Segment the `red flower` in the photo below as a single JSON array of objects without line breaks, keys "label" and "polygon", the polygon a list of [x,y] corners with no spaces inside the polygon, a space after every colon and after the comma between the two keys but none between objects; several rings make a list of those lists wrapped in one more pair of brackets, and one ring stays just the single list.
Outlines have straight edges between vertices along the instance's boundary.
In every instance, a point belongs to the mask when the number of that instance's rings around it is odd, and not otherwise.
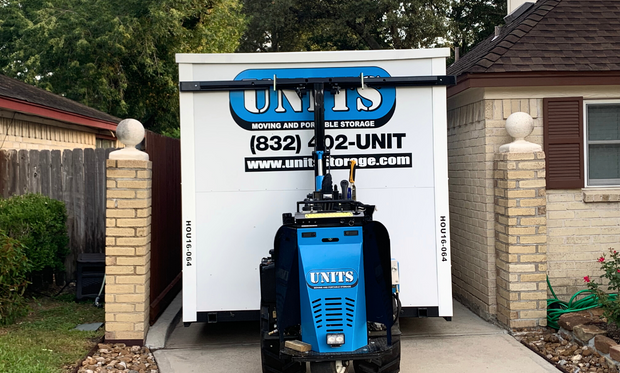
[{"label": "red flower", "polygon": [[620,273],[620,269],[618,269],[617,272]]},{"label": "red flower", "polygon": [[584,279],[585,282],[588,283],[591,281],[589,277],[590,276],[585,276]]},{"label": "red flower", "polygon": [[605,258],[603,257],[601,257],[597,260],[600,262],[604,262]]}]

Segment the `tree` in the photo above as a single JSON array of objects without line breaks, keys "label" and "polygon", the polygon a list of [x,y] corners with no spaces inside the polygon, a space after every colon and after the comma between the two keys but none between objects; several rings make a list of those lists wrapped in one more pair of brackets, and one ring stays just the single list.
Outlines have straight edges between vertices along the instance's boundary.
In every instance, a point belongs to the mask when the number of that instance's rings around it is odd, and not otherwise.
[{"label": "tree", "polygon": [[248,20],[248,25],[241,39],[239,50],[245,52],[268,52],[291,51],[303,50],[302,30],[298,22],[300,10],[297,5],[298,0],[243,0],[243,13]]},{"label": "tree", "polygon": [[242,40],[240,50],[245,52],[266,51],[380,49],[397,48],[395,49],[430,47],[440,45],[448,27],[446,16],[450,0],[414,0],[408,1],[386,0],[318,0],[314,1],[294,0],[244,0],[244,13],[249,20],[248,26]]},{"label": "tree", "polygon": [[503,18],[506,14],[507,8],[507,2],[504,0],[452,0],[451,8],[449,13],[450,23],[450,28],[449,39],[453,46],[460,48],[460,54],[463,55],[469,51],[477,44],[493,34],[495,26],[500,26],[504,24]]},{"label": "tree", "polygon": [[243,36],[239,50],[245,52],[268,51],[334,50],[369,49],[392,49],[421,48],[441,46],[459,47],[462,55],[494,32],[494,27],[503,24],[503,18],[506,13],[506,0],[421,0],[407,1],[385,0],[318,0],[314,1],[294,0],[244,0],[243,11],[249,21],[247,29]]},{"label": "tree", "polygon": [[147,128],[160,131],[165,129],[178,127],[178,77],[175,53],[206,53],[233,52],[237,47],[244,25],[238,0],[0,0],[0,72],[14,77],[119,117],[133,117],[143,122]]}]

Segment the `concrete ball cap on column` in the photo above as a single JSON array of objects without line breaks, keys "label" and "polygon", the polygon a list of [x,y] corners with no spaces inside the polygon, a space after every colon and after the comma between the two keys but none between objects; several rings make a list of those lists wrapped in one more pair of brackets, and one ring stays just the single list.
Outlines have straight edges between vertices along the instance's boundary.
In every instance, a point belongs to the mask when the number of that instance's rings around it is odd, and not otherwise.
[{"label": "concrete ball cap on column", "polygon": [[125,148],[111,152],[108,159],[135,160],[149,160],[148,154],[135,148],[144,139],[145,131],[143,125],[138,120],[132,119],[124,119],[117,125],[116,134],[119,141],[125,145]]},{"label": "concrete ball cap on column", "polygon": [[531,134],[534,128],[534,119],[527,113],[521,112],[517,112],[512,114],[507,118],[505,127],[509,135],[514,138],[514,142],[500,146],[499,151],[501,153],[519,153],[538,152],[542,151],[542,147],[538,145],[525,140],[525,138]]}]

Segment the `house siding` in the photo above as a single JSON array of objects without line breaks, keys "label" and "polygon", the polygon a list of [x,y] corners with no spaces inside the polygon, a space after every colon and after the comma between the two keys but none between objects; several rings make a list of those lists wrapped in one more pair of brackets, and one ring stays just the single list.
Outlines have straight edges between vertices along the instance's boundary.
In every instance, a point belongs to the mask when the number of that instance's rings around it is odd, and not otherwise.
[{"label": "house siding", "polygon": [[75,129],[65,128],[48,124],[39,123],[8,117],[0,117],[0,149],[8,150],[13,149],[17,149],[40,150],[44,149],[53,150],[58,150],[80,148],[95,148],[96,144],[96,137],[95,133],[82,131]]}]

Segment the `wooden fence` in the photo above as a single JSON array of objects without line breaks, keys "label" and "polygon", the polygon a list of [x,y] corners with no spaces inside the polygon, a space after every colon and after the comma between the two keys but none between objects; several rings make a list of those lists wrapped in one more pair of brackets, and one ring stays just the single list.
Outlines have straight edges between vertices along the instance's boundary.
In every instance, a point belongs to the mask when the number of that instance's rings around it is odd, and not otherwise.
[{"label": "wooden fence", "polygon": [[75,278],[77,258],[80,253],[105,253],[105,226],[106,190],[105,161],[112,149],[75,149],[73,150],[7,150],[0,151],[0,196],[7,198],[13,195],[21,195],[29,193],[39,193],[64,202],[66,206],[68,218],[67,225],[69,236],[70,253],[65,261],[67,281]]},{"label": "wooden fence", "polygon": [[150,293],[150,319],[151,325],[181,290],[182,257],[181,245],[182,241],[181,200],[181,180],[180,141],[156,134],[146,130],[145,149],[153,163],[152,184],[151,262]]},{"label": "wooden fence", "polygon": [[[112,149],[75,149],[71,150],[17,150],[0,151],[0,196],[4,198],[29,193],[39,193],[65,202],[68,216],[67,226],[70,240],[70,253],[65,261],[67,280],[75,279],[77,260],[79,253],[105,253],[106,170],[105,161]],[[151,306],[150,315],[152,324],[181,289],[181,191],[180,168],[180,141],[146,131],[145,149],[153,163],[153,191],[151,238],[151,281],[150,292]]]}]

